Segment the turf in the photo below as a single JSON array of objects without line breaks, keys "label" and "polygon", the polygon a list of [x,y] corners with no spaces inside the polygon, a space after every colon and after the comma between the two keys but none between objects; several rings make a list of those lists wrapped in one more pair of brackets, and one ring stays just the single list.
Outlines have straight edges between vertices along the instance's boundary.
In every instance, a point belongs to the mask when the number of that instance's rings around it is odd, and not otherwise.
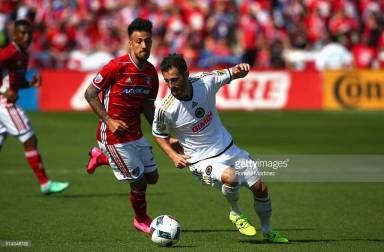
[{"label": "turf", "polygon": [[[92,177],[84,172],[88,148],[95,144],[96,117],[91,113],[29,113],[39,140],[39,144],[49,174],[53,179],[71,181],[71,188],[62,194],[45,197],[39,194],[37,183],[23,156],[22,147],[15,138],[9,137],[0,153],[0,245],[7,240],[30,240],[32,246],[21,250],[46,251],[147,251],[166,250],[155,245],[145,236],[132,228],[132,213],[128,198],[129,186],[115,180],[108,167],[101,167]],[[187,171],[175,169],[154,144],[154,151],[160,170],[160,179],[158,184],[149,188],[148,195],[149,213],[153,216],[168,214],[176,216],[182,225],[182,238],[173,251],[368,251],[382,251],[384,247],[383,233],[384,229],[384,182],[366,183],[362,182],[346,183],[274,182],[269,184],[274,210],[273,222],[274,228],[289,237],[292,243],[285,245],[264,244],[260,237],[248,238],[241,236],[227,220],[228,208],[223,198],[216,189],[201,186]],[[222,120],[234,137],[236,144],[255,155],[260,154],[345,154],[384,154],[384,112],[348,112],[222,112]],[[241,202],[253,223],[259,228],[257,217],[253,211],[251,194],[243,189]],[[0,247],[0,250],[16,251],[21,248]],[[150,141],[149,128],[144,127]]]}]

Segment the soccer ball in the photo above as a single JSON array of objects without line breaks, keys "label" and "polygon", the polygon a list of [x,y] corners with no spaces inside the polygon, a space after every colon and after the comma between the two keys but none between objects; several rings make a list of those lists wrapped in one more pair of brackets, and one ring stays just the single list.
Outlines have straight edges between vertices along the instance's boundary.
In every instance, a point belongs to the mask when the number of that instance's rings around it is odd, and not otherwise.
[{"label": "soccer ball", "polygon": [[155,243],[161,246],[171,246],[175,245],[178,241],[180,237],[181,231],[181,227],[177,220],[171,216],[167,215],[162,215],[157,217],[156,217],[152,222],[150,226],[151,236],[151,240]]}]

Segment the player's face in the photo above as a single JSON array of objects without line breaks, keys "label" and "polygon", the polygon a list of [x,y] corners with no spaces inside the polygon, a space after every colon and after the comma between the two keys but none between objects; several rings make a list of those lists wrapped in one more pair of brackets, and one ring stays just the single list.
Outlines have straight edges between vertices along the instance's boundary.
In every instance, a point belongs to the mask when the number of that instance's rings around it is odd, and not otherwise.
[{"label": "player's face", "polygon": [[152,43],[151,33],[144,31],[134,31],[129,38],[129,43],[131,51],[134,57],[139,61],[145,61],[149,58],[151,49]]},{"label": "player's face", "polygon": [[176,67],[173,67],[167,71],[163,72],[162,73],[165,81],[173,96],[177,98],[183,98],[189,95],[188,93],[187,95],[188,89],[187,87],[188,83],[188,72],[181,74]]},{"label": "player's face", "polygon": [[16,44],[20,47],[24,49],[27,49],[31,43],[32,39],[32,31],[30,26],[24,25],[20,25],[15,28],[14,35],[14,40]]}]

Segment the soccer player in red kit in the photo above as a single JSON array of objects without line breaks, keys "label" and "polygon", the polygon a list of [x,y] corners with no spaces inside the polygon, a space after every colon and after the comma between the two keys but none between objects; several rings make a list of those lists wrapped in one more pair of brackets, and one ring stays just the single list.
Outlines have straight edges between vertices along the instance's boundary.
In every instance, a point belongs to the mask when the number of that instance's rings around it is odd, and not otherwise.
[{"label": "soccer player in red kit", "polygon": [[28,56],[27,49],[31,43],[32,25],[26,20],[16,20],[14,26],[13,40],[10,44],[0,51],[0,71],[1,75],[0,82],[0,149],[7,135],[10,134],[15,136],[23,143],[24,147],[25,156],[30,166],[34,172],[40,184],[40,189],[43,194],[47,194],[60,192],[66,189],[70,184],[66,182],[61,182],[51,181],[46,174],[40,153],[37,147],[37,139],[28,118],[22,110],[15,104],[18,97],[18,90],[22,88],[35,87],[40,86],[40,76],[36,75],[33,77],[31,82],[26,81],[25,76],[28,64]]},{"label": "soccer player in red kit", "polygon": [[[85,92],[85,97],[91,107],[100,119],[97,132],[97,139],[100,149],[93,147],[90,152],[91,157],[87,170],[91,174],[98,165],[109,164],[117,180],[124,180],[129,182],[131,187],[130,200],[135,213],[133,224],[137,230],[148,233],[150,224],[152,220],[147,214],[147,206],[145,197],[147,184],[155,184],[158,179],[157,167],[152,154],[152,148],[144,137],[141,130],[140,113],[144,114],[147,121],[151,126],[154,115],[154,104],[157,94],[159,83],[156,68],[146,60],[149,59],[152,42],[152,22],[137,17],[128,27],[129,49],[127,54],[112,60],[101,69]],[[101,101],[98,95],[102,92]]]}]

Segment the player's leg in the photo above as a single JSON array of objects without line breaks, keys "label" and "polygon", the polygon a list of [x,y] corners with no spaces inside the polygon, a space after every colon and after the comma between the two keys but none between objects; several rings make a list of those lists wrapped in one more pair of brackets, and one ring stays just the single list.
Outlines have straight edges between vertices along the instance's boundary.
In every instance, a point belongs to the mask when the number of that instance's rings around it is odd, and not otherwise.
[{"label": "player's leg", "polygon": [[63,191],[67,188],[69,184],[65,183],[50,181],[45,171],[43,163],[41,157],[40,153],[37,147],[37,140],[31,125],[30,125],[28,117],[25,114],[17,105],[13,104],[8,104],[5,106],[0,106],[0,119],[1,123],[6,129],[8,133],[17,137],[20,142],[24,144],[24,151],[26,159],[29,165],[32,169],[34,173],[40,184],[41,192],[44,194],[46,194]]},{"label": "player's leg", "polygon": [[146,180],[148,184],[156,184],[158,180],[159,176],[157,169],[157,167],[152,150],[151,146],[144,137],[143,137],[135,142],[136,146],[139,153],[140,159],[144,167],[144,173]]},{"label": "player's leg", "polygon": [[109,165],[108,157],[104,154],[102,150],[96,147],[92,147],[89,152],[89,159],[86,167],[89,174],[93,174],[97,167],[101,166],[102,165]]},{"label": "player's leg", "polygon": [[27,161],[29,165],[32,169],[34,173],[40,184],[41,191],[44,195],[48,195],[52,193],[57,193],[61,192],[65,190],[69,187],[69,183],[65,182],[51,181],[48,177],[46,173],[44,165],[39,151],[37,145],[37,139],[35,134],[34,134],[25,141],[24,142],[25,136],[22,135],[18,137],[21,142],[23,142],[25,155]]},{"label": "player's leg", "polygon": [[277,231],[273,231],[271,225],[272,208],[271,199],[268,193],[268,188],[266,184],[260,180],[253,184],[250,188],[253,194],[254,200],[254,207],[255,211],[259,217],[262,228],[262,232],[265,240],[270,242],[277,243],[287,243],[288,239],[284,237],[279,233]]},{"label": "player's leg", "polygon": [[256,235],[256,231],[255,227],[251,224],[238,203],[239,199],[239,193],[240,185],[238,176],[233,168],[228,167],[222,172],[221,176],[222,188],[222,192],[230,206],[231,206],[231,210],[229,216],[230,221],[235,224],[236,227],[242,235],[252,236]]},{"label": "player's leg", "polygon": [[107,155],[110,166],[116,178],[121,181],[124,180],[129,181],[131,189],[130,196],[130,201],[135,214],[133,224],[135,228],[143,232],[148,233],[150,224],[152,220],[147,214],[147,207],[146,196],[147,182],[144,173],[144,167],[140,159],[139,153],[134,142],[122,143],[124,144],[107,145],[99,142],[100,149]]},{"label": "player's leg", "polygon": [[150,225],[153,219],[149,217],[147,213],[147,209],[146,194],[147,184],[145,176],[142,177],[142,178],[137,181],[131,182],[130,184],[131,188],[130,197],[130,201],[135,214],[133,224],[136,229],[145,233],[149,233],[150,231]]},{"label": "player's leg", "polygon": [[0,152],[1,150],[3,145],[8,134],[7,130],[6,129],[1,123],[0,121]]}]

